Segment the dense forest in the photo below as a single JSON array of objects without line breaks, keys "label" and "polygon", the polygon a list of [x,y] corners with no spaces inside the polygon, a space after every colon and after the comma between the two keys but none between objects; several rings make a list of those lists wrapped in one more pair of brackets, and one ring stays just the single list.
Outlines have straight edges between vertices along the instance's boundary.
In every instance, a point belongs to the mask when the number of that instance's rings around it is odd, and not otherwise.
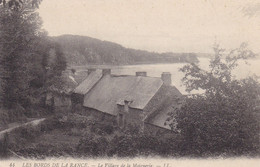
[{"label": "dense forest", "polygon": [[62,48],[68,64],[71,65],[99,64],[119,65],[132,64],[160,63],[169,63],[190,62],[188,63],[194,62],[198,62],[198,60],[195,53],[160,53],[150,52],[142,50],[138,50],[126,48],[118,44],[111,42],[106,41],[102,41],[97,39],[84,36],[70,35],[63,35],[61,36],[51,38],[58,43]]}]

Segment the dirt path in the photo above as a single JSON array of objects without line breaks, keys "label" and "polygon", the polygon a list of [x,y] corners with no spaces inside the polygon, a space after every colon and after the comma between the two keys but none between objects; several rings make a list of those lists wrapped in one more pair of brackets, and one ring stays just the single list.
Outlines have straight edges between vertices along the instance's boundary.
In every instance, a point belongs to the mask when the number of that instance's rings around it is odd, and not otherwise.
[{"label": "dirt path", "polygon": [[14,129],[28,125],[36,126],[37,125],[46,119],[44,118],[40,119],[39,119],[32,121],[19,125],[15,126],[11,128],[6,129],[2,131],[0,131],[0,139],[2,139],[5,133],[8,133],[14,130]]}]

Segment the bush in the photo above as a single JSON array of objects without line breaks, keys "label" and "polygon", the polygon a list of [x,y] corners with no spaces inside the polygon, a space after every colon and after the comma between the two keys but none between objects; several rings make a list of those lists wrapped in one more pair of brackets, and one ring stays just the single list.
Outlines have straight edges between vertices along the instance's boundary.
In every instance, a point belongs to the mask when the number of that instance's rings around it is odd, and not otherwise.
[{"label": "bush", "polygon": [[138,151],[136,145],[138,141],[134,140],[133,136],[125,134],[120,136],[116,136],[112,139],[111,143],[111,147],[110,152],[109,151],[110,156],[115,155],[119,157],[133,157],[137,155],[138,153]]},{"label": "bush", "polygon": [[91,132],[99,135],[106,135],[104,134],[110,135],[114,133],[115,127],[112,125],[108,123],[101,123],[94,121],[96,122],[92,122],[90,126],[90,128]]},{"label": "bush", "polygon": [[38,105],[33,104],[35,105],[30,105],[30,106],[26,108],[26,112],[24,113],[26,117],[36,118],[36,117],[40,118],[38,117],[44,117],[48,115],[53,114],[53,112],[49,109],[47,108],[49,107],[42,107]]},{"label": "bush", "polygon": [[30,142],[32,141],[41,134],[41,129],[39,127],[30,125],[25,125],[27,126],[23,126],[15,129],[12,133],[12,137],[16,138],[21,140],[24,139]]},{"label": "bush", "polygon": [[107,134],[110,135],[114,132],[114,126],[107,124],[109,125],[106,125],[102,126],[101,130]]},{"label": "bush", "polygon": [[0,158],[6,158],[8,154],[9,140],[9,135],[6,133],[5,132],[3,139],[0,140]]},{"label": "bush", "polygon": [[68,122],[71,124],[75,125],[73,126],[80,129],[85,128],[90,125],[91,121],[92,122],[88,117],[79,115],[80,114],[69,114],[67,118],[68,118],[67,121]]},{"label": "bush", "polygon": [[19,122],[17,121],[25,122],[27,120],[24,114],[25,112],[23,108],[19,105],[17,105],[12,108],[14,109],[5,109],[1,108],[0,111],[0,127],[1,125],[3,126],[9,123],[14,122]]},{"label": "bush", "polygon": [[[138,154],[143,156],[154,155],[158,154],[158,153],[162,147],[161,142],[158,137],[157,137],[150,135],[140,135],[137,137],[132,139],[136,141],[136,146],[135,146],[138,150]],[[168,147],[167,149],[169,149]]]},{"label": "bush", "polygon": [[107,155],[107,152],[109,143],[105,137],[101,137],[95,138],[94,135],[87,135],[80,140],[78,145],[76,149],[78,153],[84,156],[91,157],[103,156]]},{"label": "bush", "polygon": [[61,127],[61,124],[59,120],[57,119],[59,118],[53,117],[52,118],[48,118],[42,122],[40,126],[41,128],[41,130],[42,132],[51,131],[60,127]]},{"label": "bush", "polygon": [[9,121],[9,117],[6,111],[5,113],[4,110],[0,110],[0,130],[4,129],[4,128],[7,124]]},{"label": "bush", "polygon": [[63,130],[69,129],[75,127],[75,123],[71,121],[66,120],[68,119],[67,116],[59,115],[55,115],[51,117],[44,120],[41,124],[41,131],[43,132],[47,131],[51,131],[55,129],[65,129]]}]

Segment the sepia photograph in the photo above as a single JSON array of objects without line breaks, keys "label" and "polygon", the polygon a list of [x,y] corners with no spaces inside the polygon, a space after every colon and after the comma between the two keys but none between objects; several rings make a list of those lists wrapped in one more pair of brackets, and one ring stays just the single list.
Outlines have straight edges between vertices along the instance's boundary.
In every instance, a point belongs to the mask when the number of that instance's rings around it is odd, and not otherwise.
[{"label": "sepia photograph", "polygon": [[[170,160],[187,160],[191,166],[201,166],[196,160],[210,164],[210,160],[230,160],[243,166],[255,166],[260,157],[260,0],[0,0],[0,167],[166,167],[185,166],[179,161],[171,165]],[[218,162],[217,166],[230,166],[227,164]]]}]

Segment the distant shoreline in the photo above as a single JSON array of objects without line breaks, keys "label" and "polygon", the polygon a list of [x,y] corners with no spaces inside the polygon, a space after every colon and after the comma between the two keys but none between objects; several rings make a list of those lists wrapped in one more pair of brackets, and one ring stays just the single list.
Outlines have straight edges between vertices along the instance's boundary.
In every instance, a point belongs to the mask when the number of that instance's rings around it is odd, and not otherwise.
[{"label": "distant shoreline", "polygon": [[138,50],[124,47],[119,44],[107,41],[104,41],[97,39],[85,36],[69,35],[64,35],[56,37],[52,37],[53,40],[59,44],[62,49],[66,59],[67,63],[72,66],[89,64],[90,65],[132,65],[147,64],[170,63],[179,63],[198,62],[197,55],[196,53],[181,53],[167,52],[163,53],[151,52],[143,50]]},{"label": "distant shoreline", "polygon": [[168,64],[185,64],[190,62],[149,62],[145,63],[141,62],[143,63],[127,64],[93,64],[77,65],[68,65],[68,69],[76,67],[80,67],[84,66],[85,67],[90,66],[88,67],[94,66],[92,67],[99,66],[100,66],[104,68],[108,67],[119,66],[127,66],[142,65],[154,65],[152,64],[156,65],[163,64],[163,65]]}]

